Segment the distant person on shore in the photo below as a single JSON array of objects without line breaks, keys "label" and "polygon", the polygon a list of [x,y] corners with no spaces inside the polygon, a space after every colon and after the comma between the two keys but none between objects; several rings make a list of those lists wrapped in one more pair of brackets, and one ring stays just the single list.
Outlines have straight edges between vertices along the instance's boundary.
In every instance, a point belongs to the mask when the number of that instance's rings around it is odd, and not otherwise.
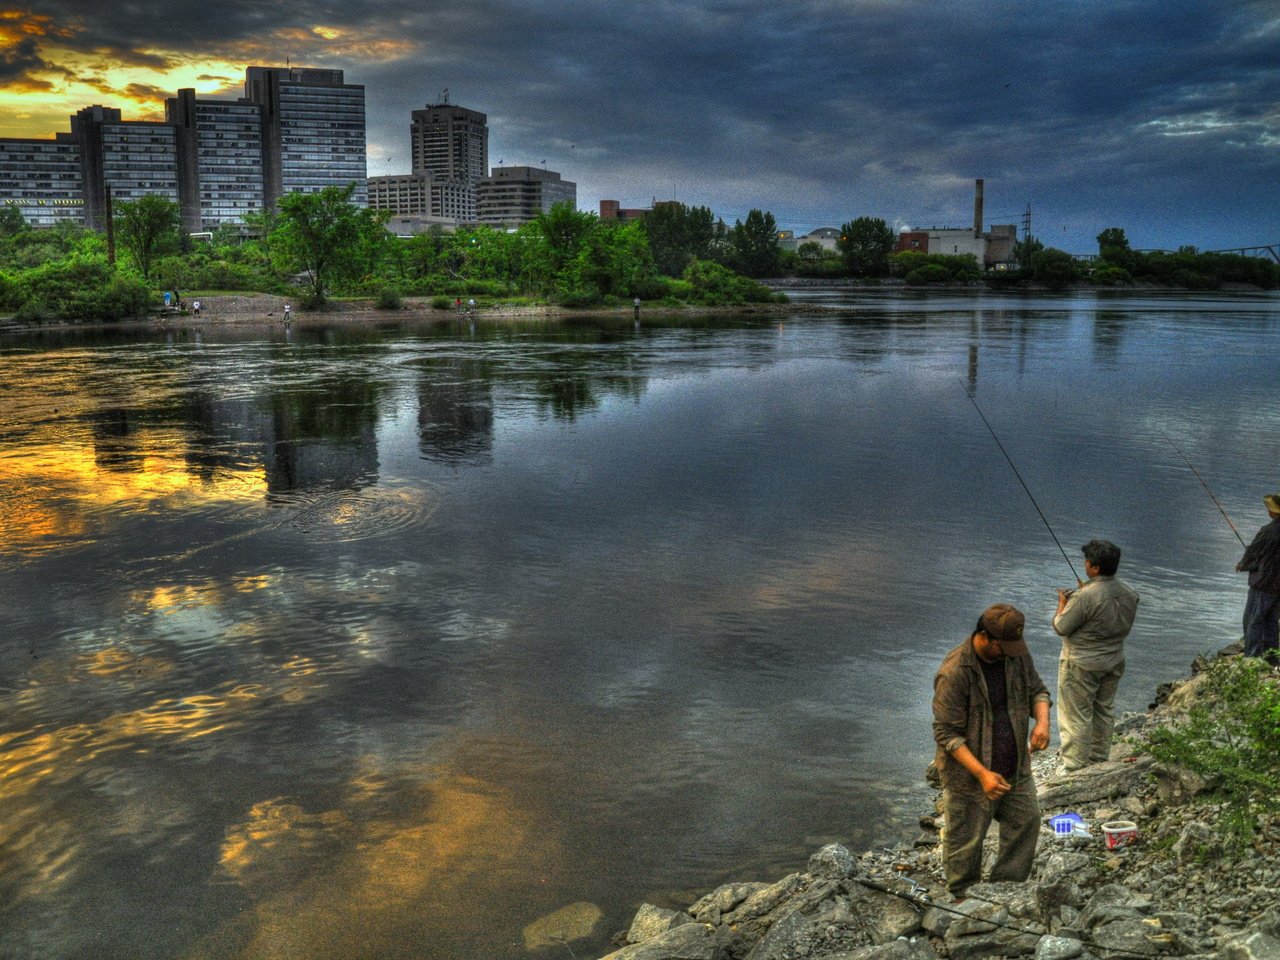
[{"label": "distant person on shore", "polygon": [[947,654],[934,680],[933,732],[937,747],[935,763],[943,787],[945,824],[943,853],[946,887],[960,901],[966,889],[981,879],[983,844],[993,819],[999,826],[999,851],[988,880],[1024,882],[1032,869],[1041,823],[1029,752],[1046,749],[1050,738],[1050,695],[1035,668],[1023,636],[1025,616],[1010,604],[994,604],[983,613],[969,638]]},{"label": "distant person on shore", "polygon": [[193,302],[192,306],[193,308],[193,312],[195,315],[199,315],[201,310],[201,303],[198,299]]},{"label": "distant person on shore", "polygon": [[1276,658],[1280,657],[1280,493],[1263,496],[1263,501],[1271,520],[1260,529],[1235,568],[1237,572],[1248,572],[1248,594],[1243,618],[1244,636],[1244,651],[1247,656]]},{"label": "distant person on shore", "polygon": [[291,304],[287,303],[283,307],[284,313],[284,321],[286,324],[291,322]]},{"label": "distant person on shore", "polygon": [[1114,700],[1125,666],[1123,643],[1134,623],[1139,595],[1115,576],[1121,556],[1120,548],[1108,541],[1095,538],[1082,547],[1087,582],[1077,581],[1078,590],[1059,590],[1057,610],[1052,622],[1053,630],[1063,638],[1059,666],[1057,705],[1061,767],[1068,772],[1108,759],[1114,726]]},{"label": "distant person on shore", "polygon": [[634,299],[634,319],[638,321],[640,317],[641,300],[637,295]]}]

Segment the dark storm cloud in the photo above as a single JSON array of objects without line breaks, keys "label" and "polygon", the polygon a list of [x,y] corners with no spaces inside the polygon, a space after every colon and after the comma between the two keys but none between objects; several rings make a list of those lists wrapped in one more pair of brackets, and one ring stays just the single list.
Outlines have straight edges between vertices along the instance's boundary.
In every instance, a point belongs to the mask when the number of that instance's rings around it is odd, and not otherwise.
[{"label": "dark storm cloud", "polygon": [[708,204],[731,219],[758,205],[801,230],[866,214],[915,225],[971,221],[973,178],[986,179],[988,221],[1011,222],[1031,203],[1036,229],[1047,241],[1085,252],[1100,229],[1120,224],[1141,247],[1274,242],[1280,123],[1280,11],[1272,4],[1217,0],[1033,3],[1004,0],[715,0],[697,3],[653,0],[626,5],[571,0],[553,5],[525,0],[478,0],[464,4],[387,0],[338,3],[170,2],[159,17],[151,4],[112,4],[109,14],[70,0],[40,5],[55,23],[81,25],[74,42],[87,51],[113,50],[121,57],[225,56],[233,62],[290,62],[341,67],[367,90],[371,175],[407,171],[409,113],[449,89],[451,100],[489,114],[492,162],[546,164],[579,184],[580,205],[591,209],[602,196],[645,205],[655,196]]},{"label": "dark storm cloud", "polygon": [[52,85],[48,82],[30,76],[31,71],[44,69],[47,65],[38,54],[39,46],[34,38],[28,37],[6,48],[0,48],[0,85],[7,87],[16,86],[28,90],[49,89]]}]

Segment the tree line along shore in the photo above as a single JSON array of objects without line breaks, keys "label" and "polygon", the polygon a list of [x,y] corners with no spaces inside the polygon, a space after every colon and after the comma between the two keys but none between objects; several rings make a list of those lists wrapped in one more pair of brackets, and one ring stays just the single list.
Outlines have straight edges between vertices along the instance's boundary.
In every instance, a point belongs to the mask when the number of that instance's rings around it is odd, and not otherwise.
[{"label": "tree line along shore", "polygon": [[756,209],[730,227],[715,218],[709,208],[664,203],[639,220],[618,223],[561,204],[512,232],[482,226],[396,237],[385,231],[385,212],[353,206],[350,189],[328,188],[317,193],[287,195],[276,210],[247,216],[245,226],[224,225],[207,241],[196,241],[179,229],[178,206],[157,195],[115,205],[110,236],[66,222],[48,230],[29,227],[14,207],[0,209],[0,313],[24,323],[117,321],[145,317],[160,310],[162,290],[184,307],[203,294],[232,291],[287,297],[303,310],[320,309],[332,298],[365,300],[384,310],[417,300],[443,311],[475,300],[479,309],[537,307],[568,311],[627,309],[636,301],[661,309],[767,306],[785,302],[785,295],[760,281],[831,282],[917,287],[971,285],[1060,289],[1079,283],[1109,286],[1150,285],[1197,291],[1237,286],[1268,290],[1280,286],[1280,265],[1259,258],[1182,249],[1171,254],[1133,251],[1120,227],[1102,231],[1097,258],[1086,262],[1029,238],[1017,243],[1009,269],[982,271],[974,257],[893,251],[897,239],[884,221],[862,216],[842,225],[835,251],[805,242],[794,252],[782,250],[774,216]]}]

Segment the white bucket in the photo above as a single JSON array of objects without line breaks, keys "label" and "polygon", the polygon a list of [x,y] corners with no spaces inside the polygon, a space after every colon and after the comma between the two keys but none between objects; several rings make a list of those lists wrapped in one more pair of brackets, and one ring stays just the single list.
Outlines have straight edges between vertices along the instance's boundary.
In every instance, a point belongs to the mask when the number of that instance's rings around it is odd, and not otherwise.
[{"label": "white bucket", "polygon": [[1107,849],[1115,849],[1135,843],[1138,836],[1138,827],[1133,821],[1117,820],[1107,822],[1102,825],[1103,832]]}]

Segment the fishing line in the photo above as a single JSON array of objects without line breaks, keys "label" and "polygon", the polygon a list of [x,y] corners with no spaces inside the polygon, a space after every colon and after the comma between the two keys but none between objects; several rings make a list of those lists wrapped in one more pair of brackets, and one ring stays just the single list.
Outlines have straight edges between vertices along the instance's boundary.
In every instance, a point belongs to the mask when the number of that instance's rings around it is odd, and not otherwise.
[{"label": "fishing line", "polygon": [[1194,474],[1219,510],[1242,546],[1247,546],[1243,540],[1233,522],[1196,468],[1168,434],[1161,431],[1168,443],[1176,450]]},{"label": "fishing line", "polygon": [[1038,513],[1078,582],[1081,580],[1065,550],[1061,544],[1031,491],[993,428],[966,384],[961,380],[962,388],[983,421]]}]

